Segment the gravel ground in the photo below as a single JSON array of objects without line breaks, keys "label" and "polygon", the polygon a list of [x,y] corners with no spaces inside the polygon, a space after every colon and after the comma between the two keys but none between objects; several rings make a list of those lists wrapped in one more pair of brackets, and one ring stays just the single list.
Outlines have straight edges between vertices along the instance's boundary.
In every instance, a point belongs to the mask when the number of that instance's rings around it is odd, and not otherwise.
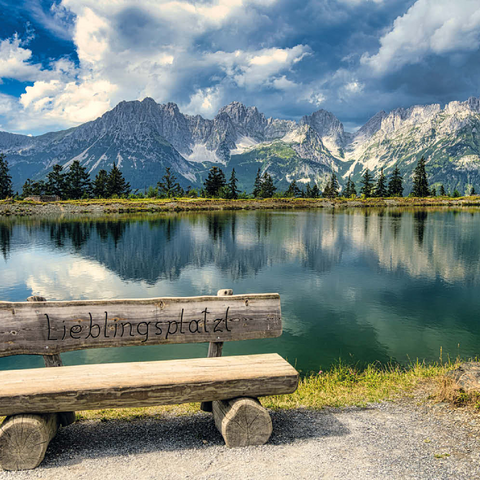
[{"label": "gravel ground", "polygon": [[167,416],[129,421],[84,421],[63,429],[51,443],[45,460],[39,468],[24,472],[0,472],[0,480],[43,479],[99,479],[103,480],[144,479],[269,479],[385,479],[480,479],[480,417],[471,413],[451,410],[445,405],[418,404],[413,400],[376,404],[366,408],[331,409],[320,411],[299,410],[271,412],[275,431],[268,445],[227,450],[208,413],[183,416]]}]

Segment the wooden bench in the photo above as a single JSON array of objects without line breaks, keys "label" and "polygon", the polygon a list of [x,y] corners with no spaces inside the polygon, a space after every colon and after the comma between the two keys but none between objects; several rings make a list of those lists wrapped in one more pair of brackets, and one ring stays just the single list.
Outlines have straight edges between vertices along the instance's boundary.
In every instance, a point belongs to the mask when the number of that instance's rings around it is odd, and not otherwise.
[{"label": "wooden bench", "polygon": [[[27,354],[42,355],[46,366],[55,368],[0,371],[0,416],[7,416],[0,428],[0,466],[6,470],[34,469],[43,459],[48,445],[60,425],[65,426],[75,421],[75,411],[86,410],[148,406],[202,401],[202,410],[213,411],[215,423],[229,447],[265,444],[273,431],[270,416],[257,399],[261,396],[294,393],[298,383],[298,372],[277,354],[221,357],[223,342],[228,341],[278,337],[282,334],[280,299],[278,294],[233,295],[227,288],[214,296],[125,300],[48,302],[43,297],[30,297],[27,302],[0,302],[0,357]],[[141,345],[192,343],[209,342],[208,358],[146,362],[69,366],[63,366],[59,353],[83,349]]]}]

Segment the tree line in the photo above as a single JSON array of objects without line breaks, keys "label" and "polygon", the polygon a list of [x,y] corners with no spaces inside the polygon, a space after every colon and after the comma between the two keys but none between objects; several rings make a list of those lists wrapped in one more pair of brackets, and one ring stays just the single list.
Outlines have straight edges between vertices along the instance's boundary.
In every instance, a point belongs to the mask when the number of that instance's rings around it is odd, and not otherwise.
[{"label": "tree line", "polygon": [[[296,197],[311,198],[334,198],[340,196],[347,198],[356,198],[359,193],[365,198],[376,197],[402,197],[404,189],[402,176],[397,165],[388,179],[382,167],[377,180],[367,168],[361,177],[359,190],[349,175],[344,190],[341,190],[336,174],[332,173],[323,191],[315,184],[308,183],[303,187],[299,186],[295,180],[291,180],[286,191],[278,191],[270,174],[266,170],[262,175],[260,167],[256,175],[251,195],[240,191],[235,170],[233,168],[228,182],[222,169],[215,166],[210,169],[201,189],[197,190],[190,186],[185,189],[180,185],[170,167],[166,167],[164,176],[157,182],[156,187],[149,187],[148,191],[132,193],[130,185],[125,179],[115,162],[110,171],[100,170],[92,181],[88,172],[78,160],[74,160],[67,171],[59,164],[54,165],[44,180],[33,181],[28,178],[23,186],[21,198],[39,195],[55,195],[61,199],[116,198],[125,198],[129,196],[135,198],[148,197],[152,198],[195,197],[212,197],[229,199],[248,198]],[[443,186],[430,188],[425,167],[425,160],[422,156],[413,172],[413,186],[411,196],[418,197],[437,196],[448,196]],[[0,154],[0,199],[10,198],[14,197],[12,182],[5,154]],[[452,196],[459,197],[460,193],[455,189]],[[475,190],[472,186],[470,195],[475,195]]]}]

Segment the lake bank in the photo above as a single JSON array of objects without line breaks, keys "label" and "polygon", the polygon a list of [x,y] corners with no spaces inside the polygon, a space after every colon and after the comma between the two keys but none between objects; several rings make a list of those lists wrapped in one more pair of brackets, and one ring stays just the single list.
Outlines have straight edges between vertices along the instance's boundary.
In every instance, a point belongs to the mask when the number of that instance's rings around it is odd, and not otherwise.
[{"label": "lake bank", "polygon": [[347,208],[422,207],[480,207],[480,196],[453,198],[439,197],[415,198],[408,197],[400,198],[374,198],[349,200],[341,198],[335,199],[315,199],[293,198],[232,200],[218,199],[190,199],[186,198],[178,199],[131,199],[74,200],[44,203],[29,201],[14,201],[6,200],[0,201],[0,216],[53,216],[91,214],[152,213],[202,211],[270,210],[293,209],[318,209],[327,208],[343,209]]}]

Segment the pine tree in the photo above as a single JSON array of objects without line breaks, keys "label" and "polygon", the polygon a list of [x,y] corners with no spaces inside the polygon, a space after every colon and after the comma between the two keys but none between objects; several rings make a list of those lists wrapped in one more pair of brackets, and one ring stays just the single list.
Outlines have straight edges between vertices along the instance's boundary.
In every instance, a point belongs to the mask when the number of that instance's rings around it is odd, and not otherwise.
[{"label": "pine tree", "polygon": [[296,180],[292,180],[286,192],[285,193],[285,197],[300,197],[302,192],[301,191],[297,185],[296,182]]},{"label": "pine tree", "polygon": [[207,178],[204,183],[205,187],[206,195],[210,197],[217,197],[221,194],[221,189],[226,186],[226,181],[224,173],[219,167],[213,166],[210,170]]},{"label": "pine tree", "polygon": [[65,186],[66,194],[67,198],[74,199],[80,199],[85,195],[90,196],[91,184],[89,175],[85,167],[81,166],[79,161],[75,160],[71,165],[69,171],[66,175],[65,181],[66,187]]},{"label": "pine tree", "polygon": [[456,198],[460,197],[460,194],[458,190],[456,188],[453,193],[452,197]]},{"label": "pine tree", "polygon": [[361,180],[362,186],[359,192],[367,198],[372,197],[373,191],[373,178],[368,169],[367,168]]},{"label": "pine tree", "polygon": [[393,197],[403,197],[403,178],[397,165],[395,168],[389,180],[388,189],[388,196]]},{"label": "pine tree", "polygon": [[471,187],[470,194],[470,196],[472,196],[476,195],[475,188],[473,187]]},{"label": "pine tree", "polygon": [[107,170],[101,169],[97,174],[93,182],[93,193],[94,197],[99,198],[108,198],[108,175]]},{"label": "pine tree", "polygon": [[437,195],[436,188],[434,187],[432,187],[430,191],[430,195],[435,197]]},{"label": "pine tree", "polygon": [[41,195],[45,194],[46,189],[45,186],[45,182],[42,180],[33,183],[31,179],[27,179],[23,186],[22,193],[22,197],[24,198],[35,195]]},{"label": "pine tree", "polygon": [[311,190],[311,198],[319,198],[321,195],[320,189],[319,188],[316,182]]},{"label": "pine tree", "polygon": [[386,178],[383,167],[382,167],[380,171],[380,174],[376,184],[374,193],[375,197],[383,198],[387,196],[387,191]]},{"label": "pine tree", "polygon": [[13,196],[12,179],[9,173],[8,161],[6,159],[6,154],[0,154],[0,199],[4,199]]},{"label": "pine tree", "polygon": [[157,184],[159,194],[163,197],[170,198],[178,196],[182,196],[183,190],[178,182],[176,182],[176,177],[171,171],[171,167],[166,167],[164,176],[162,178]]},{"label": "pine tree", "polygon": [[227,186],[228,188],[228,198],[230,199],[234,199],[234,200],[238,199],[238,194],[240,190],[237,188],[238,180],[236,176],[236,174],[235,169],[232,169],[231,177],[230,178]]},{"label": "pine tree", "polygon": [[327,198],[333,198],[338,197],[339,191],[339,186],[335,173],[332,173],[330,179],[327,184],[323,193],[323,196]]},{"label": "pine tree", "polygon": [[122,172],[117,168],[115,161],[110,172],[109,171],[107,186],[107,191],[108,197],[114,196],[114,195],[119,197],[128,196],[131,190],[130,184],[124,179]]},{"label": "pine tree", "polygon": [[439,195],[442,196],[446,196],[446,192],[443,185],[441,185],[440,188]]},{"label": "pine tree", "polygon": [[425,164],[425,160],[423,156],[422,156],[414,170],[414,174],[412,194],[415,197],[427,197],[429,194],[428,182],[426,173]]},{"label": "pine tree", "polygon": [[252,193],[255,198],[256,198],[260,197],[262,188],[262,180],[260,168],[259,168],[257,172],[254,184],[253,192]]},{"label": "pine tree", "polygon": [[344,190],[343,194],[345,198],[349,198],[357,195],[356,188],[354,183],[351,179],[351,176],[349,176],[347,180],[345,191]]},{"label": "pine tree", "polygon": [[47,176],[46,189],[47,194],[52,195],[56,195],[60,197],[60,198],[64,198],[66,193],[66,175],[63,171],[63,167],[59,164],[55,164],[51,172],[49,172]]},{"label": "pine tree", "polygon": [[265,170],[263,177],[262,178],[262,185],[260,195],[263,198],[272,198],[276,190],[276,187],[274,186],[273,179]]}]

